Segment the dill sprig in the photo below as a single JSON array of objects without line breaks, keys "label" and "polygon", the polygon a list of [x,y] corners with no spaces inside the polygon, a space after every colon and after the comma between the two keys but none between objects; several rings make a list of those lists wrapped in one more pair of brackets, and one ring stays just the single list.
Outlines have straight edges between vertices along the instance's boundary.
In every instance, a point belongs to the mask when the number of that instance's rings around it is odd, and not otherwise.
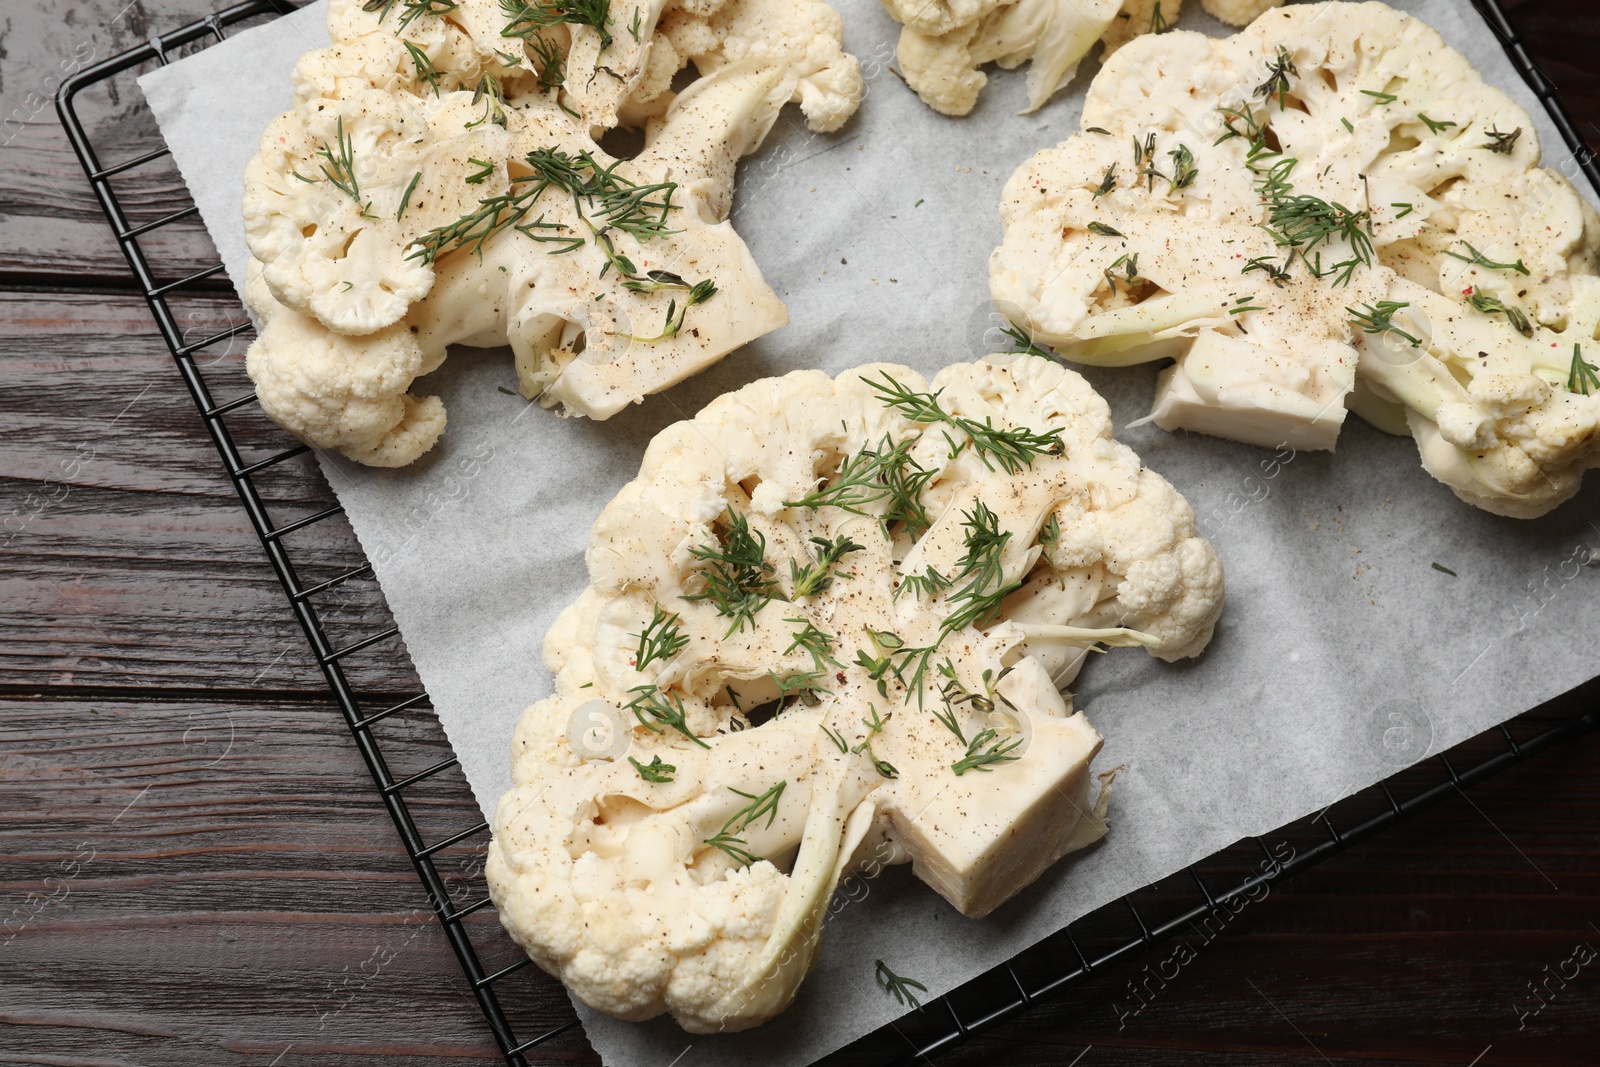
[{"label": "dill sprig", "polygon": [[803,649],[812,657],[815,668],[819,674],[824,670],[824,664],[830,664],[836,668],[843,667],[832,654],[836,638],[818,629],[809,618],[787,618],[786,622],[801,624],[801,629],[793,632],[791,642],[783,654],[787,655],[798,649]]},{"label": "dill sprig", "polygon": [[711,747],[688,728],[682,698],[676,694],[665,691],[654,685],[646,685],[633,688],[629,691],[638,694],[626,707],[634,713],[638,722],[653,733],[661,733],[665,729],[670,728],[702,747],[707,748]]},{"label": "dill sprig", "polygon": [[1567,384],[1568,391],[1587,396],[1591,395],[1591,390],[1600,389],[1600,369],[1582,359],[1581,344],[1575,343]]},{"label": "dill sprig", "polygon": [[835,730],[825,724],[819,724],[825,734],[838,748],[841,754],[847,754],[849,750],[847,744],[841,735]]},{"label": "dill sprig", "polygon": [[1523,132],[1520,126],[1509,132],[1501,132],[1492,127],[1485,134],[1490,140],[1477,147],[1485,149],[1497,154],[1511,154],[1517,141]]},{"label": "dill sprig", "polygon": [[[1124,236],[1121,232],[1105,224],[1095,221],[1090,221],[1087,226],[1089,232],[1102,236],[1120,238]],[[1012,333],[1013,338],[1022,336],[1009,330],[1005,332]]]},{"label": "dill sprig", "polygon": [[1515,306],[1507,305],[1490,294],[1476,293],[1469,298],[1469,303],[1477,310],[1486,314],[1504,314],[1509,324],[1525,337],[1531,338],[1534,334],[1534,328],[1525,312]]},{"label": "dill sprig", "polygon": [[[1109,287],[1115,293],[1119,281],[1126,286],[1129,292],[1139,285],[1147,284],[1148,280],[1138,274],[1138,253],[1129,254],[1125,253],[1110,265],[1103,273]],[[1124,276],[1120,278],[1115,273],[1118,267],[1124,268]]]},{"label": "dill sprig", "polygon": [[1187,188],[1195,181],[1198,175],[1198,168],[1195,164],[1193,153],[1186,145],[1180,143],[1177,148],[1166,153],[1175,161],[1173,175],[1169,179],[1171,191]]},{"label": "dill sprig", "polygon": [[865,505],[888,499],[888,505],[880,520],[885,526],[896,521],[902,522],[914,537],[932,523],[920,501],[920,495],[937,473],[923,468],[909,454],[920,438],[914,437],[894,444],[886,434],[877,448],[865,447],[844,461],[829,485],[814,491],[798,501],[785,501],[783,506],[815,508],[830,506],[855,514],[866,515]]},{"label": "dill sprig", "polygon": [[913,979],[897,975],[882,960],[875,960],[875,973],[877,984],[901,1004],[920,1009],[921,1003],[911,991],[912,987],[926,994],[926,986]]},{"label": "dill sprig", "polygon": [[801,702],[808,706],[816,706],[820,701],[818,694],[827,692],[826,687],[818,682],[827,672],[820,670],[805,672],[791,672],[781,675],[773,671],[768,671],[768,678],[779,688],[779,699],[784,700],[791,695],[798,693]]},{"label": "dill sprig", "polygon": [[403,30],[413,21],[424,16],[438,17],[458,9],[458,0],[367,0],[362,9],[367,12],[377,12],[380,24],[397,4],[403,9],[399,19],[398,28]]},{"label": "dill sprig", "polygon": [[797,598],[823,592],[832,585],[834,578],[832,571],[848,553],[864,550],[863,546],[844,534],[834,538],[812,537],[809,542],[814,546],[816,561],[802,567],[795,561],[791,561],[791,577],[793,588],[793,596]]},{"label": "dill sprig", "polygon": [[1387,105],[1395,102],[1398,98],[1396,95],[1378,91],[1366,90],[1361,90],[1362,94],[1372,97],[1378,102],[1378,105]]},{"label": "dill sprig", "polygon": [[[978,711],[987,714],[995,711],[994,692],[994,682],[991,670],[985,669],[982,676],[987,694],[974,693],[962,683],[952,661],[947,657],[938,669],[938,673],[947,679],[941,690],[941,696],[951,707],[964,703],[969,703]],[[957,736],[962,736],[958,729]]]},{"label": "dill sprig", "polygon": [[641,32],[642,18],[641,9],[635,8],[632,20],[628,28],[630,35],[636,44],[641,42]]},{"label": "dill sprig", "polygon": [[[1371,217],[1368,210],[1355,211],[1337,202],[1326,201],[1314,196],[1301,194],[1280,196],[1270,205],[1268,222],[1263,226],[1279,245],[1296,249],[1304,262],[1308,253],[1324,243],[1330,243],[1336,236],[1344,239],[1349,245],[1355,258],[1360,264],[1371,265],[1374,251],[1370,235]],[[1347,283],[1354,265],[1347,261],[1337,266],[1348,268],[1343,280]]]},{"label": "dill sprig", "polygon": [[1147,32],[1154,34],[1160,34],[1166,32],[1172,28],[1164,17],[1160,0],[1157,0],[1154,6],[1149,27]]},{"label": "dill sprig", "polygon": [[410,200],[421,177],[421,170],[414,173],[403,194],[396,213],[396,221],[400,220],[409,204]]},{"label": "dill sprig", "polygon": [[1525,276],[1531,274],[1520,257],[1515,263],[1498,263],[1490,260],[1472,245],[1464,240],[1459,243],[1466,249],[1466,254],[1462,254],[1450,249],[1446,249],[1446,255],[1470,264],[1493,270],[1513,270]]},{"label": "dill sprig", "polygon": [[1396,220],[1406,217],[1415,210],[1414,204],[1406,202],[1397,202],[1389,204],[1392,208],[1403,209],[1396,212]]},{"label": "dill sprig", "polygon": [[677,769],[674,765],[664,763],[659,755],[655,755],[648,765],[642,764],[632,756],[627,757],[629,761],[643,780],[654,783],[672,783]]},{"label": "dill sprig", "polygon": [[994,618],[1004,597],[1020,585],[1020,579],[1009,584],[1003,582],[1002,556],[1012,532],[1000,530],[998,516],[979,500],[972,511],[963,511],[965,551],[952,584],[960,587],[946,596],[946,604],[954,608],[943,624],[943,633],[947,635],[968,626],[982,627]]},{"label": "dill sprig", "polygon": [[1241,273],[1247,274],[1253,271],[1261,271],[1267,274],[1274,285],[1281,288],[1289,282],[1290,278],[1288,267],[1293,263],[1293,252],[1281,267],[1267,257],[1259,257],[1249,260]]},{"label": "dill sprig", "polygon": [[1286,100],[1289,90],[1289,76],[1298,76],[1298,71],[1288,50],[1280,44],[1275,58],[1268,61],[1268,78],[1255,88],[1253,95],[1269,101],[1276,95],[1280,105],[1280,110],[1286,107]]},{"label": "dill sprig", "polygon": [[1149,183],[1149,191],[1153,192],[1154,183],[1157,178],[1163,177],[1154,165],[1156,141],[1156,134],[1152,130],[1142,143],[1135,136],[1133,142],[1134,167],[1139,177],[1147,178]]},{"label": "dill sprig", "polygon": [[1108,168],[1102,181],[1094,193],[1092,199],[1097,199],[1113,190],[1116,184],[1116,170],[1117,166],[1114,161]]},{"label": "dill sprig", "polygon": [[715,282],[710,279],[704,279],[694,284],[685,296],[680,307],[676,298],[669,300],[669,305],[661,332],[657,335],[645,337],[630,334],[624,335],[627,339],[644,343],[654,343],[677,336],[683,328],[688,311],[693,307],[708,301],[718,292]]},{"label": "dill sprig", "polygon": [[706,839],[704,843],[722,851],[741,866],[749,866],[762,859],[748,851],[746,841],[736,835],[744,832],[764,815],[767,819],[765,828],[770,828],[775,818],[780,800],[788,782],[784,779],[758,796],[729,786],[730,791],[752,802],[731,815],[716,835]]},{"label": "dill sprig", "polygon": [[778,585],[772,576],[773,568],[764,558],[766,539],[760,532],[751,530],[746,517],[730,509],[724,529],[713,544],[693,547],[690,552],[693,557],[709,564],[699,572],[705,583],[705,589],[699,593],[682,595],[682,599],[693,602],[710,600],[718,615],[732,619],[726,635],[742,630],[747,622],[753,623],[754,615],[777,596]]},{"label": "dill sprig", "polygon": [[418,80],[427,84],[431,87],[435,96],[439,97],[439,73],[425,52],[409,41],[402,40],[402,44],[408,53],[415,67]]},{"label": "dill sprig", "polygon": [[565,72],[564,68],[565,56],[560,46],[548,38],[536,34],[529,36],[526,40],[539,69],[537,83],[542,91],[559,90],[564,87]]},{"label": "dill sprig", "polygon": [[[1053,358],[1053,354],[1049,349],[1038,344],[1014,324],[1008,322],[1001,330],[1012,342],[1015,350],[1031,355],[1048,359]],[[1121,233],[1110,227],[1097,222],[1091,222],[1088,227],[1091,232],[1105,236],[1122,237]]]},{"label": "dill sprig", "polygon": [[651,662],[672,660],[691,640],[680,630],[681,616],[665,611],[656,603],[650,622],[639,634],[629,635],[639,638],[634,664],[636,671],[643,671]]},{"label": "dill sprig", "polygon": [[1016,760],[1020,757],[1011,753],[1022,744],[1023,738],[1019,736],[1008,740],[999,737],[994,728],[986,728],[972,738],[968,745],[966,755],[951,765],[957,777],[969,770],[990,771],[993,765]]},{"label": "dill sprig", "polygon": [[484,105],[484,114],[478,119],[464,125],[469,129],[489,123],[505,128],[507,123],[504,107],[504,97],[502,85],[497,77],[486,73],[480,79],[474,90],[471,102],[473,106]]},{"label": "dill sprig", "polygon": [[501,0],[501,10],[510,20],[501,33],[503,37],[527,38],[538,35],[539,31],[562,23],[589,26],[598,32],[602,51],[613,43],[613,38],[608,28],[610,23],[610,0],[535,0],[528,2],[521,0]]},{"label": "dill sprig", "polygon": [[336,139],[337,149],[324,143],[315,152],[323,161],[320,167],[323,178],[361,206],[361,197],[358,179],[354,171],[353,138],[345,131],[342,115],[337,119]]},{"label": "dill sprig", "polygon": [[1417,118],[1425,124],[1433,134],[1438,134],[1449,128],[1455,127],[1459,124],[1450,120],[1434,120],[1422,113],[1418,113]]},{"label": "dill sprig", "polygon": [[936,595],[949,587],[952,581],[945,577],[934,567],[928,566],[921,573],[904,575],[895,594],[895,600],[903,593],[908,591],[919,597],[930,597]]},{"label": "dill sprig", "polygon": [[521,223],[545,192],[555,190],[569,195],[586,223],[591,215],[604,219],[606,228],[622,230],[640,241],[677,232],[667,227],[668,212],[679,207],[671,202],[678,185],[675,181],[640,185],[615,172],[621,161],[603,167],[587,149],[574,154],[549,146],[530,153],[522,160],[533,173],[511,178],[511,191],[481,200],[474,211],[417,239],[409,256],[431,262],[444,252],[463,247],[480,254],[484,243],[511,226],[533,239],[560,243],[557,254],[582,246],[585,240],[574,234],[559,237],[539,236],[533,231],[570,228],[558,223]]},{"label": "dill sprig", "polygon": [[1408,302],[1380,301],[1375,305],[1366,303],[1364,310],[1358,311],[1347,306],[1346,310],[1352,319],[1366,334],[1377,335],[1387,332],[1393,333],[1406,340],[1414,347],[1421,346],[1421,340],[1413,336],[1392,322],[1395,312],[1410,306]]},{"label": "dill sprig", "polygon": [[1009,474],[1015,475],[1032,464],[1037,455],[1063,456],[1065,448],[1058,431],[1048,434],[1039,434],[1028,428],[996,429],[988,417],[981,423],[969,418],[953,415],[938,404],[939,393],[920,393],[909,389],[885,373],[882,380],[877,382],[865,377],[861,379],[872,388],[881,402],[897,410],[910,421],[923,424],[943,424],[966,435],[987,469],[993,471],[995,462]]},{"label": "dill sprig", "polygon": [[481,160],[470,156],[467,162],[476,165],[481,169],[464,177],[465,184],[480,184],[493,174],[496,164],[490,161]]},{"label": "dill sprig", "polygon": [[1059,519],[1056,513],[1052,511],[1043,525],[1038,538],[1039,544],[1047,549],[1054,546],[1060,540],[1061,530]]}]

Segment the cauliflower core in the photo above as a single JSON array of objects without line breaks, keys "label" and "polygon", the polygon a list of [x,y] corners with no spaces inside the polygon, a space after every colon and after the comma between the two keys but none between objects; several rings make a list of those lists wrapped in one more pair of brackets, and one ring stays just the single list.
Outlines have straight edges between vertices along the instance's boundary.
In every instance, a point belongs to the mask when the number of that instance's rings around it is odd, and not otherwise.
[{"label": "cauliflower core", "polygon": [[839,878],[864,862],[905,862],[964,915],[987,915],[1063,855],[1103,836],[1105,792],[1092,796],[1089,765],[1102,739],[1061,692],[1096,645],[1138,645],[1168,661],[1200,653],[1222,608],[1222,568],[1180,494],[1111,437],[1109,409],[1080,376],[1047,359],[1012,355],[948,367],[929,385],[905,366],[873,365],[838,376],[807,370],[749,384],[654,438],[637,477],[605,508],[589,539],[590,588],[557,619],[544,644],[557,693],[527,710],[514,736],[513,786],[497,807],[486,875],[504,925],[533,958],[597,1010],[637,1021],[668,1011],[690,1032],[745,1029],[786,1008],[813,961],[827,905]]},{"label": "cauliflower core", "polygon": [[[602,25],[584,22],[590,8],[494,0],[425,5],[331,0],[328,17],[331,45],[304,55],[295,70],[296,107],[270,123],[245,174],[244,223],[254,261],[245,294],[262,330],[246,360],[264,411],[304,440],[376,466],[403,466],[431,447],[446,423],[441,402],[409,396],[412,379],[439,366],[450,344],[514,349],[522,393],[564,413],[605,419],[787,322],[786,312],[728,222],[735,164],[760,144],[786,102],[797,101],[815,131],[837,130],[862,98],[858,63],[841,51],[841,20],[822,0],[706,0],[642,3],[614,0]],[[596,139],[618,125],[643,128],[643,150],[623,161],[602,150]],[[672,79],[690,62],[702,77],[675,94]]]},{"label": "cauliflower core", "polygon": [[1079,134],[1031,159],[1008,181],[1001,207],[1005,241],[991,258],[991,294],[999,311],[1070,360],[1112,367],[1173,357],[1160,379],[1151,419],[1167,430],[1188,429],[1265,446],[1333,449],[1347,406],[1383,429],[1414,436],[1425,468],[1468,502],[1503,515],[1535,518],[1571,496],[1600,447],[1600,349],[1600,218],[1562,176],[1542,167],[1530,117],[1420,21],[1378,3],[1326,3],[1269,12],[1232,39],[1181,32],[1138,39],[1109,60],[1090,87]]},{"label": "cauliflower core", "polygon": [[[1079,63],[1097,41],[1104,41],[1106,56],[1140,34],[1165,32],[1178,18],[1183,0],[886,0],[882,1],[892,17],[904,25],[896,53],[906,82],[928,106],[945,115],[960,116],[970,113],[987,78],[980,68],[993,61],[1006,70],[1030,62],[1027,79],[1029,102],[1023,113],[1035,111],[1074,77]],[[1200,0],[1209,14],[1239,27],[1284,0]]]}]

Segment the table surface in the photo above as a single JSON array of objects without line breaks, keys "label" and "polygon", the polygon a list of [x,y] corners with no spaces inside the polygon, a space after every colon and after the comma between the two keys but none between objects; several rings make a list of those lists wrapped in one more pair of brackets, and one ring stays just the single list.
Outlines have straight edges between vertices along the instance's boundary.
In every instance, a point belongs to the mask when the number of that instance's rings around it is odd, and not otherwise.
[{"label": "table surface", "polygon": [[[0,23],[0,108],[5,179],[0,186],[0,647],[0,1063],[333,1066],[377,1056],[392,1066],[496,1061],[494,1045],[311,657],[56,120],[49,99],[62,75],[210,13],[211,0],[49,0],[9,9]],[[1600,943],[1600,737],[1592,733],[1535,758],[1281,885],[1238,915],[1134,1015],[1133,984],[1148,989],[1147,957],[1118,967],[942,1059],[949,1064],[1593,1064],[1600,1030],[1600,965],[1564,964]],[[1591,144],[1600,144],[1600,15],[1589,0],[1515,0],[1510,16]],[[136,90],[125,79],[85,98],[84,113],[108,158],[126,158],[158,142]],[[396,773],[445,760],[449,746],[429,714],[390,719],[382,736]],[[464,779],[450,771],[410,797],[424,827],[468,826],[477,816]],[[353,683],[374,704],[421,688],[408,660],[392,647],[353,665]],[[173,170],[155,165],[119,178],[117,190],[135,219],[153,218],[183,194]],[[194,340],[241,314],[224,278],[177,299],[179,323]],[[307,514],[329,497],[321,477],[304,460],[283,465],[268,489],[275,515]],[[515,1013],[527,1033],[571,1017],[560,988],[531,968],[518,977]],[[215,254],[199,225],[178,225],[151,241],[168,279],[211,265]],[[331,574],[361,559],[352,532],[337,519],[308,529],[294,548]],[[372,632],[388,616],[371,582],[353,582],[323,607],[334,623]],[[208,374],[243,391],[241,344],[207,350]],[[578,1032],[540,1051],[539,1062],[597,1062]],[[477,869],[473,850],[443,852],[444,869],[463,884]],[[263,428],[245,445],[265,449],[276,439]],[[491,911],[470,920],[493,941]],[[515,958],[500,938],[488,965]]]}]

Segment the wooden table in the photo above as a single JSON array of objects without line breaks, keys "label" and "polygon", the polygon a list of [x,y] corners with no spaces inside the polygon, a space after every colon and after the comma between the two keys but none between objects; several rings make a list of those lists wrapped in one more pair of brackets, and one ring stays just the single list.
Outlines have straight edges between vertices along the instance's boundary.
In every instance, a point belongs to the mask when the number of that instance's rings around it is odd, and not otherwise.
[{"label": "wooden table", "polygon": [[[0,191],[0,518],[0,850],[0,1063],[331,1066],[373,1057],[390,1066],[495,1061],[494,1047],[277,586],[47,103],[60,75],[209,13],[210,0],[51,0],[9,8],[0,27],[4,178]],[[1600,1057],[1600,961],[1534,1001],[1531,991],[1584,944],[1600,947],[1600,738],[1592,734],[1533,760],[1280,887],[1242,913],[1137,1015],[1118,1022],[1147,958],[1121,967],[946,1057],[949,1064],[1594,1064]],[[1588,0],[1515,0],[1512,15],[1591,143],[1600,143],[1600,14]],[[99,140],[132,153],[156,143],[140,99],[126,84],[86,106]],[[429,715],[404,715],[384,726],[393,760],[421,768],[448,756],[448,745]],[[445,774],[412,798],[423,821],[462,827],[475,817],[465,781]],[[239,313],[220,278],[179,301],[180,321],[196,337]],[[421,685],[402,656],[361,661],[354,680],[373,699],[413,692]],[[175,174],[157,166],[118,183],[128,207],[150,218],[179,193]],[[527,974],[517,1013],[527,1030],[568,1018],[565,996],[543,975]],[[305,513],[329,497],[319,475],[292,463],[272,485],[274,508]],[[157,240],[171,277],[211,264],[215,253],[197,225]],[[371,583],[354,583],[330,606],[335,618],[372,629],[388,619]],[[334,521],[313,528],[305,553],[333,567],[360,559],[349,529]],[[596,1062],[580,1035],[541,1050],[540,1062]],[[217,349],[209,373],[240,382],[240,352]],[[471,875],[476,857],[467,850],[444,856],[453,878]]]}]

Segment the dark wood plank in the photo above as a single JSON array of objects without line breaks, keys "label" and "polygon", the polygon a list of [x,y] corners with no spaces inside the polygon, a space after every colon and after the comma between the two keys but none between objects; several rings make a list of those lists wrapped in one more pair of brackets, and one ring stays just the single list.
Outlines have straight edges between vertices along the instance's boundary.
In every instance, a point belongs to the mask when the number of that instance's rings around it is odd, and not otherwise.
[{"label": "dark wood plank", "polygon": [[[284,1065],[349,1063],[358,1055],[404,1065],[490,1059],[495,1048],[345,730],[328,705],[69,701],[0,701],[0,898],[0,1063],[266,1064],[289,1048]],[[449,772],[406,792],[427,840],[438,840],[481,819],[462,778]],[[435,720],[423,713],[397,717],[383,726],[384,747],[396,775],[434,764],[449,751]],[[520,983],[519,1009],[529,1034],[571,1018],[564,995],[553,981],[534,974]],[[482,896],[481,838],[439,854],[440,867],[460,904]],[[518,957],[487,911],[469,921],[491,969]],[[565,1042],[568,1054],[583,1052],[580,1038]]]},{"label": "dark wood plank", "polygon": [[[5,378],[0,379],[0,584],[0,686],[12,690],[57,687],[321,691],[321,676],[177,373],[142,299],[114,293],[0,292],[0,345],[7,353]],[[334,518],[289,537],[306,586],[364,562],[343,518]],[[257,483],[269,497],[270,516],[280,523],[317,512],[333,501],[308,455],[285,463]],[[374,582],[359,579],[319,599],[338,644],[383,629],[391,623]],[[421,684],[394,642],[353,658],[348,669],[358,688],[384,694],[416,691]],[[218,295],[174,301],[180,327],[195,341],[211,335],[243,314],[231,297]],[[295,443],[251,408],[228,418],[247,457],[264,457]],[[201,357],[219,399],[247,394],[240,340]]]}]

